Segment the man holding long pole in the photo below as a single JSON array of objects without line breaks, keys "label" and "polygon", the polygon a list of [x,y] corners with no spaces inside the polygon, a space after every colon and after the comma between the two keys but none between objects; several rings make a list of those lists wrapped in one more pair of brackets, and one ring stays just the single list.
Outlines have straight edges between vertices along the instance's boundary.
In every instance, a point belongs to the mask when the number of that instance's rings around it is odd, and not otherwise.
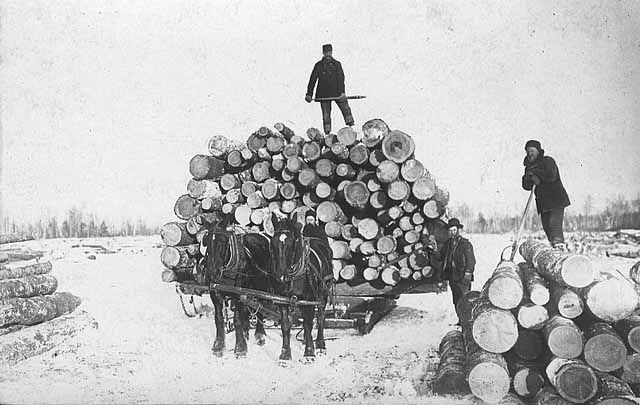
[{"label": "man holding long pole", "polygon": [[331,102],[335,101],[342,113],[347,126],[354,126],[354,121],[345,92],[345,78],[341,63],[332,57],[332,44],[326,44],[322,46],[323,58],[315,64],[310,77],[305,98],[309,104],[312,100],[312,94],[317,81],[316,99],[334,99],[320,101],[323,119],[324,132],[328,135],[331,131]]}]

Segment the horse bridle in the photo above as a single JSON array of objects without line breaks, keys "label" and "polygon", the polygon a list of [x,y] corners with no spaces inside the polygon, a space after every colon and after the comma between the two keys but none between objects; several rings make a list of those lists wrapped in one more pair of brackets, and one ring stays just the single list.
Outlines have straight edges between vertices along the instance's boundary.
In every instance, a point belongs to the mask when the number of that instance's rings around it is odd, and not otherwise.
[{"label": "horse bridle", "polygon": [[[287,281],[292,281],[297,279],[304,275],[307,266],[309,262],[310,246],[309,241],[306,237],[302,236],[303,244],[299,259],[293,263],[290,264],[289,267],[285,273],[287,277]],[[291,234],[294,232],[290,230],[280,230],[275,233]],[[274,239],[279,239],[274,236]]]}]

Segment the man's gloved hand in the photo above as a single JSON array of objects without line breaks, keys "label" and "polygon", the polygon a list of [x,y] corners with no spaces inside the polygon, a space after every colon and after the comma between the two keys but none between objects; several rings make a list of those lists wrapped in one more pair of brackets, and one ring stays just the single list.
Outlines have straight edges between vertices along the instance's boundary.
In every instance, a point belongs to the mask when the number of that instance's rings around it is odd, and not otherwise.
[{"label": "man's gloved hand", "polygon": [[305,100],[307,103],[311,103],[312,99],[313,98],[309,95],[307,95],[305,96]]},{"label": "man's gloved hand", "polygon": [[532,173],[531,178],[532,182],[537,186],[539,186],[541,182],[540,178],[537,175],[533,174]]},{"label": "man's gloved hand", "polygon": [[461,281],[462,284],[466,286],[464,287],[470,288],[472,281],[472,277],[473,277],[472,273],[468,272],[465,272],[464,276]]}]

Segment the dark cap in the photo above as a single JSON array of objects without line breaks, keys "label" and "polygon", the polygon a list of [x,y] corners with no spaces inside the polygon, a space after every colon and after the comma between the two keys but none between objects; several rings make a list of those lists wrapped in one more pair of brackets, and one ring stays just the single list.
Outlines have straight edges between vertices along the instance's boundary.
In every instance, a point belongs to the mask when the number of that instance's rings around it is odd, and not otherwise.
[{"label": "dark cap", "polygon": [[537,149],[540,151],[542,150],[540,141],[535,140],[528,140],[525,146],[525,150],[530,147],[533,147]]},{"label": "dark cap", "polygon": [[323,54],[325,52],[332,51],[332,45],[330,44],[324,44],[322,47]]}]

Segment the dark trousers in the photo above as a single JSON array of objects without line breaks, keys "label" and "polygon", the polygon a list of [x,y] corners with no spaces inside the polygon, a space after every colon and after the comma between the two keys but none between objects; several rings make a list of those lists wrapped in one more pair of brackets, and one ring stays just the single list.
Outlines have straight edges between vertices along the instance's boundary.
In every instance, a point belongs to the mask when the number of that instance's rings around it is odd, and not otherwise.
[{"label": "dark trousers", "polygon": [[470,291],[471,286],[471,282],[467,280],[455,281],[450,280],[449,285],[451,289],[453,298],[453,302],[456,313],[459,316],[457,309],[457,304],[460,299],[466,292]]},{"label": "dark trousers", "polygon": [[541,213],[541,220],[543,228],[548,239],[552,246],[559,243],[564,243],[563,226],[564,208],[559,208],[546,211]]},{"label": "dark trousers", "polygon": [[[323,120],[323,124],[325,133],[328,134],[331,132],[331,101],[324,101],[320,103],[322,112]],[[354,125],[354,121],[347,99],[343,100],[339,100],[335,101],[341,111],[346,125],[350,126]]]}]

